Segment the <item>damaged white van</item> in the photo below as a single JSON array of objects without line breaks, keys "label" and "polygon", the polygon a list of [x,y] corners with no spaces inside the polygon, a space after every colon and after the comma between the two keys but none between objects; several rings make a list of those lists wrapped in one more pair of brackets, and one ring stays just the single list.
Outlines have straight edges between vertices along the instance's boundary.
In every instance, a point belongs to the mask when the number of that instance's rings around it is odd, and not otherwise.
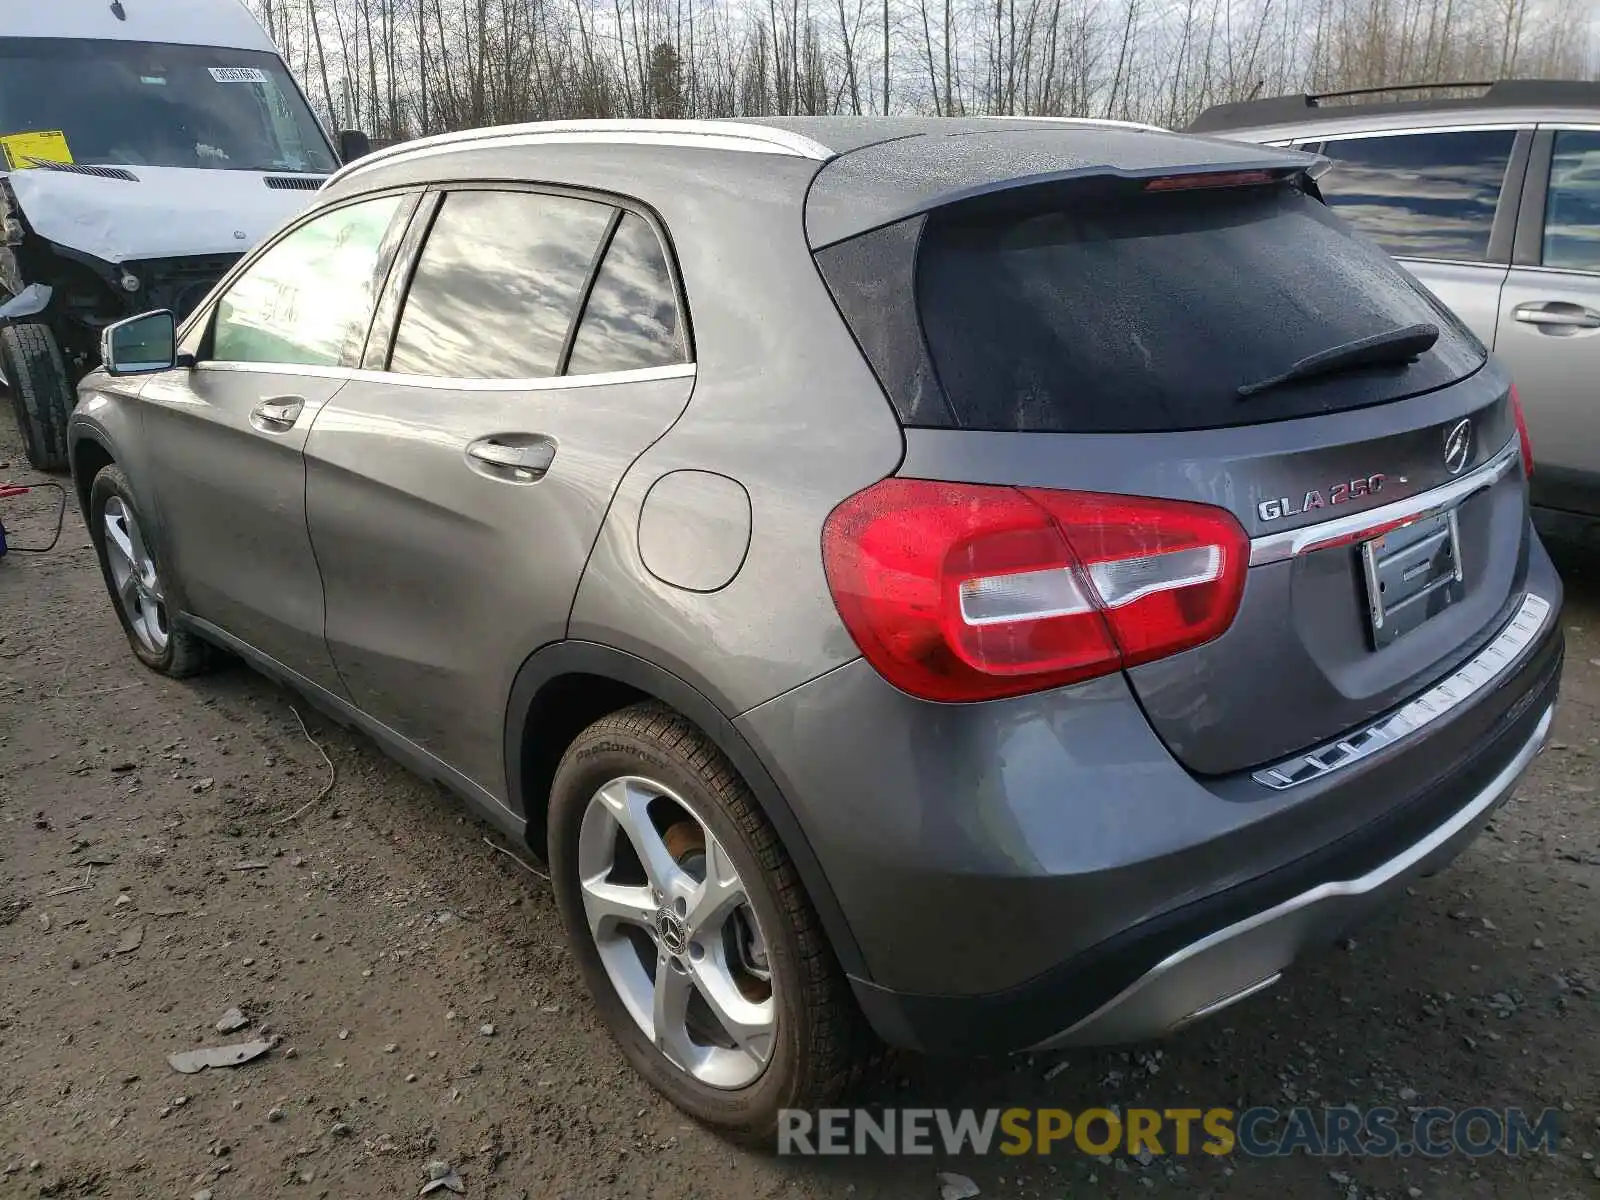
[{"label": "damaged white van", "polygon": [[[123,317],[163,307],[183,318],[245,250],[304,206],[341,159],[261,25],[237,0],[54,0],[53,4],[0,2],[0,374],[8,384],[30,463],[42,470],[67,468],[65,430],[78,380],[99,362],[100,331]],[[352,130],[340,139],[347,158],[365,151],[367,139]]]}]

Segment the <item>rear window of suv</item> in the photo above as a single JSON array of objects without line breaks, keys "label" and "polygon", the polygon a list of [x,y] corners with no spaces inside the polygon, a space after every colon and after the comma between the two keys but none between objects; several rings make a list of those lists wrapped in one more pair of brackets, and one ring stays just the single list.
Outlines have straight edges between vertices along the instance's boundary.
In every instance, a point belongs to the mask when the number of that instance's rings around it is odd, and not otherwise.
[{"label": "rear window of suv", "polygon": [[[1486,353],[1471,333],[1377,249],[1351,233],[1322,203],[1291,185],[1117,196],[1078,203],[1065,196],[1034,207],[960,205],[928,216],[915,254],[915,307],[931,370],[907,369],[903,341],[911,325],[883,302],[884,254],[824,251],[823,271],[907,424],[1001,431],[1124,432],[1198,430],[1297,417],[1385,402],[1450,384],[1481,366]],[[1240,397],[1241,387],[1285,372],[1300,359],[1358,339],[1422,322],[1441,330],[1436,345],[1410,365],[1367,368]],[[853,295],[851,263],[871,263],[870,303]]]}]

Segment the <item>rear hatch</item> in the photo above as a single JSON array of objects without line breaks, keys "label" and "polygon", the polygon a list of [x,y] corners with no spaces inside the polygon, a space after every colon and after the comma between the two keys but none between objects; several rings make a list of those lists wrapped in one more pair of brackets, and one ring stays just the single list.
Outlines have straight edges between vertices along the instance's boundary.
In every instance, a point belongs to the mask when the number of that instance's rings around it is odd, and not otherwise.
[{"label": "rear hatch", "polygon": [[[1171,174],[1082,176],[961,199],[819,249],[820,270],[906,425],[907,453],[898,476],[962,486],[902,500],[941,506],[979,532],[939,550],[951,605],[939,653],[1008,678],[991,695],[1122,670],[1160,738],[1191,771],[1214,775],[1257,766],[1340,735],[1436,681],[1483,644],[1508,618],[1526,559],[1526,497],[1513,393],[1480,342],[1433,297],[1329,213],[1302,171],[1185,168]],[[1017,528],[983,542],[1010,520],[1001,493],[1014,490],[1046,513],[1069,546],[1061,566]],[[883,546],[915,540],[874,528],[881,504],[847,511],[829,535]],[[984,691],[924,689],[913,671],[895,682],[936,699],[982,698]],[[876,663],[862,614],[841,601],[841,613]],[[856,574],[921,570],[879,557]],[[1111,647],[1096,666],[1083,639]]]}]

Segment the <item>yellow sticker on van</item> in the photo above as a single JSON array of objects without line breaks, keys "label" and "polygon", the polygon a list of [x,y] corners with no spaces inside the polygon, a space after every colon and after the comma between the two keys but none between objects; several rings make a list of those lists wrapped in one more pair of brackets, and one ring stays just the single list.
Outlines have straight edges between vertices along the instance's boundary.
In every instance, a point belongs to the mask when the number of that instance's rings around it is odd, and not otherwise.
[{"label": "yellow sticker on van", "polygon": [[10,169],[19,170],[32,168],[42,163],[55,163],[70,164],[74,162],[63,131],[34,131],[0,136],[0,148]]}]

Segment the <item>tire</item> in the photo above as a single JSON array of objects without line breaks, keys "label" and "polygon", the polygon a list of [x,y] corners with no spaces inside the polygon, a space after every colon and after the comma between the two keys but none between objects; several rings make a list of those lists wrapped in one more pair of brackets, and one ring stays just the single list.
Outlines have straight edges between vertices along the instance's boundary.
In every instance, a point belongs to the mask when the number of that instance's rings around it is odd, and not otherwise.
[{"label": "tire", "polygon": [[[553,779],[549,818],[549,859],[557,904],[582,974],[598,1010],[631,1065],[661,1093],[693,1118],[738,1141],[772,1143],[781,1109],[824,1107],[842,1091],[872,1056],[872,1042],[791,861],[746,784],[706,735],[671,708],[648,701],[608,716],[588,727],[568,748]],[[595,872],[588,856],[605,840],[591,833],[615,817],[598,793],[631,777],[642,796],[659,787],[667,793],[648,804],[650,821],[667,823],[659,845],[692,871],[695,850],[679,854],[685,810],[727,855],[745,898],[725,919],[720,937],[703,925],[676,961],[658,957],[652,974],[648,958],[679,937],[658,927],[631,938],[643,973],[637,976],[660,1012],[659,979],[671,960],[694,979],[686,1010],[693,1022],[696,999],[709,1015],[704,972],[727,968],[745,998],[760,994],[760,980],[747,973],[766,965],[771,1003],[742,1010],[732,992],[733,1011],[754,1012],[769,1008],[775,1021],[763,1066],[741,1048],[707,1051],[721,1077],[710,1083],[666,1056],[628,1005],[615,963],[630,977],[634,967],[611,933],[604,938],[591,927],[588,890],[598,880],[623,879],[622,867]],[[729,930],[751,942],[743,954],[728,950]],[[651,893],[636,857],[630,882]],[[630,922],[615,921],[610,929],[630,932]],[[754,1079],[739,1078],[739,1069],[757,1069]],[[712,847],[705,845],[701,860],[712,861]],[[645,1000],[633,991],[635,1008]]]},{"label": "tire", "polygon": [[0,327],[0,372],[6,379],[28,460],[35,469],[50,472],[68,471],[67,422],[75,404],[75,392],[55,340],[48,327],[35,321]]},{"label": "tire", "polygon": [[[172,625],[169,607],[173,578],[149,523],[143,517],[127,477],[114,465],[107,465],[92,479],[87,513],[89,530],[113,607],[136,657],[153,671],[176,679],[196,675],[214,666],[220,653],[191,631]],[[114,540],[113,526],[121,532],[124,538]]]}]

